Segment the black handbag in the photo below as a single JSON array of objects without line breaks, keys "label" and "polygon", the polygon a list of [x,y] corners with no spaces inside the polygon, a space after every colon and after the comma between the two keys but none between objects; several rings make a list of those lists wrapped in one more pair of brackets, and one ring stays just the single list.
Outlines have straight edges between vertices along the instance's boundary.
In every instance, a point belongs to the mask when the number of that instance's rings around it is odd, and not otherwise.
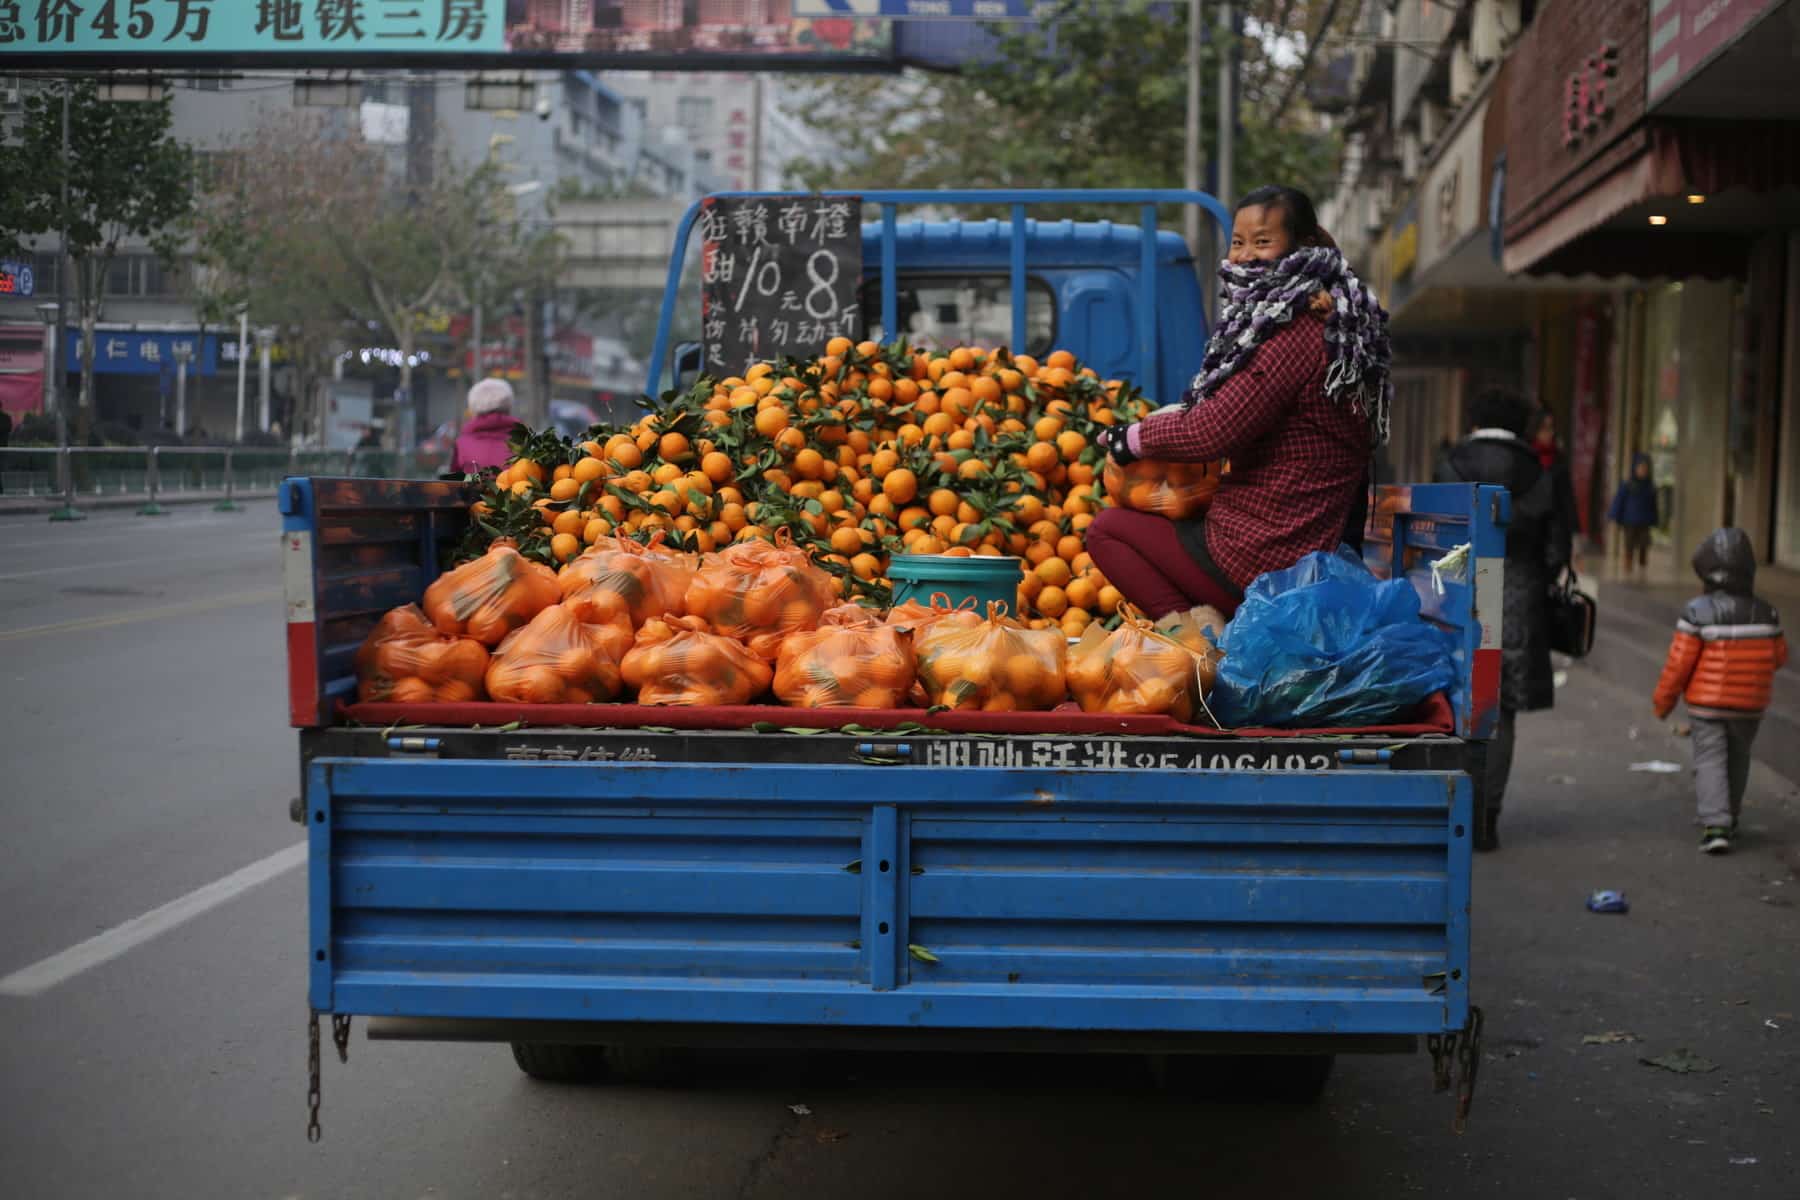
[{"label": "black handbag", "polygon": [[1551,585],[1549,596],[1549,639],[1552,650],[1574,658],[1586,657],[1593,645],[1597,626],[1597,604],[1594,598],[1580,589],[1578,577],[1570,567],[1558,582]]}]

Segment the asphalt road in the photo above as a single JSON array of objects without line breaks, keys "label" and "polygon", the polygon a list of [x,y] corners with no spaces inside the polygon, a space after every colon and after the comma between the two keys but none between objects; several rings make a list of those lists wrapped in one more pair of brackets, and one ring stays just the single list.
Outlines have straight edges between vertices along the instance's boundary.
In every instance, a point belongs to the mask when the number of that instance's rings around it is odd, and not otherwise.
[{"label": "asphalt road", "polygon": [[[21,518],[0,523],[0,991],[0,1177],[13,1197],[628,1197],[1211,1196],[1796,1197],[1800,1185],[1800,796],[1786,779],[1758,767],[1741,851],[1720,861],[1695,854],[1687,776],[1630,773],[1632,762],[1686,759],[1686,743],[1646,717],[1643,697],[1576,667],[1555,713],[1527,718],[1500,853],[1477,862],[1474,993],[1489,1015],[1486,1051],[1470,1130],[1453,1136],[1449,1098],[1432,1094],[1425,1057],[1342,1060],[1319,1106],[1296,1109],[1197,1103],[1157,1091],[1130,1059],[769,1058],[714,1066],[687,1088],[551,1087],[526,1080],[503,1047],[369,1044],[358,1033],[347,1068],[326,1053],[323,1144],[305,1142],[304,890],[284,805],[295,790],[294,738],[285,725],[275,512],[266,502],[239,516],[187,508],[159,521],[114,514],[69,527]],[[1623,888],[1634,904],[1628,916],[1593,916],[1582,899],[1597,887]],[[1639,1061],[1689,1049],[1717,1069],[1679,1075]],[[236,874],[261,863],[271,879],[251,883]],[[98,951],[55,957],[99,935]],[[1583,1044],[1611,1030],[1638,1040]]]}]

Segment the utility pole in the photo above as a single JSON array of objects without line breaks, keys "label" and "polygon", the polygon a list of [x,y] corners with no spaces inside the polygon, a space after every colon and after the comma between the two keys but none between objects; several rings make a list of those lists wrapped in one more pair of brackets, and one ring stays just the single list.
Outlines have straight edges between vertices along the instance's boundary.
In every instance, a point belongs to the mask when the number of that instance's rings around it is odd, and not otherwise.
[{"label": "utility pole", "polygon": [[[1202,71],[1204,0],[1189,0],[1187,36],[1187,78],[1184,185],[1188,191],[1199,191],[1203,188],[1204,161],[1202,144],[1202,101],[1203,75]],[[1197,205],[1184,206],[1184,236],[1197,263],[1204,260],[1200,244],[1202,212]]]},{"label": "utility pole", "polygon": [[176,393],[176,434],[185,438],[187,431],[187,384],[189,364],[193,356],[193,348],[184,342],[177,342],[173,348],[173,353],[177,364]]},{"label": "utility pole", "polygon": [[[256,338],[259,354],[259,429],[266,434],[270,431],[271,419],[271,353],[276,331],[267,327],[258,329]],[[293,431],[284,429],[284,434],[291,437]]]},{"label": "utility pole", "polygon": [[242,443],[244,436],[249,335],[248,324],[248,309],[244,308],[239,310],[239,333],[237,345],[237,368],[236,442]]},{"label": "utility pole", "polygon": [[1235,93],[1237,62],[1235,5],[1227,0],[1219,6],[1220,59],[1218,83],[1219,102],[1216,153],[1218,162],[1217,179],[1217,197],[1229,211],[1234,203],[1234,171],[1236,106]]},{"label": "utility pole", "polygon": [[480,276],[478,267],[474,288],[472,322],[472,337],[473,349],[468,380],[470,386],[484,378],[483,352],[484,326],[483,295],[483,281]]},{"label": "utility pole", "polygon": [[762,74],[758,72],[752,75],[752,126],[750,138],[750,191],[762,191],[761,173],[763,153],[764,87]]},{"label": "utility pole", "polygon": [[56,422],[60,461],[66,475],[63,481],[64,502],[49,515],[50,521],[78,521],[87,516],[73,505],[73,457],[69,452],[65,338],[68,281],[73,259],[69,253],[69,178],[71,170],[71,79],[63,79],[61,140],[62,144],[61,215],[57,301],[56,306],[56,362],[53,367],[56,378]]}]

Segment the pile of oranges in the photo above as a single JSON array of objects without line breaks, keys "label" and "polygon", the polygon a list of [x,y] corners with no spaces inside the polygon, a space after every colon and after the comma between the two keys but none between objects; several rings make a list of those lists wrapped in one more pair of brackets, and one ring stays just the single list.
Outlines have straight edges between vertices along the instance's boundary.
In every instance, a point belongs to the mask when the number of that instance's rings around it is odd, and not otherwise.
[{"label": "pile of oranges", "polygon": [[781,529],[834,579],[839,596],[885,602],[892,593],[886,573],[893,554],[1012,555],[1024,561],[1014,614],[1036,629],[1056,627],[1071,638],[1117,614],[1122,599],[1083,550],[1083,533],[1107,501],[1095,435],[1101,427],[1140,418],[1150,407],[1135,389],[1083,367],[1065,350],[1039,360],[1000,349],[961,347],[940,353],[839,337],[816,359],[757,363],[739,377],[702,381],[684,393],[671,393],[627,429],[596,428],[578,442],[543,433],[523,440],[510,464],[483,485],[466,551],[478,555],[495,537],[513,537],[527,557],[557,568],[606,539],[663,537],[674,548],[705,555],[732,543],[773,539]]}]

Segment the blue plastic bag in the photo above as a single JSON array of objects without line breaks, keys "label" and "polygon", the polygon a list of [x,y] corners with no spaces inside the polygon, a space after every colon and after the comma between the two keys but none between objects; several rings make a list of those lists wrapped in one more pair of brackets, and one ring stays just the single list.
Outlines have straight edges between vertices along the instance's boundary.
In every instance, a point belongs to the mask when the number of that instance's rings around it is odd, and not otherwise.
[{"label": "blue plastic bag", "polygon": [[1455,639],[1421,618],[1418,595],[1406,580],[1379,581],[1352,552],[1342,548],[1335,554],[1311,553],[1292,569],[1268,573],[1251,582],[1242,605],[1224,631],[1224,653],[1209,706],[1224,727],[1350,727],[1393,723],[1436,692],[1452,690],[1457,682]]}]

